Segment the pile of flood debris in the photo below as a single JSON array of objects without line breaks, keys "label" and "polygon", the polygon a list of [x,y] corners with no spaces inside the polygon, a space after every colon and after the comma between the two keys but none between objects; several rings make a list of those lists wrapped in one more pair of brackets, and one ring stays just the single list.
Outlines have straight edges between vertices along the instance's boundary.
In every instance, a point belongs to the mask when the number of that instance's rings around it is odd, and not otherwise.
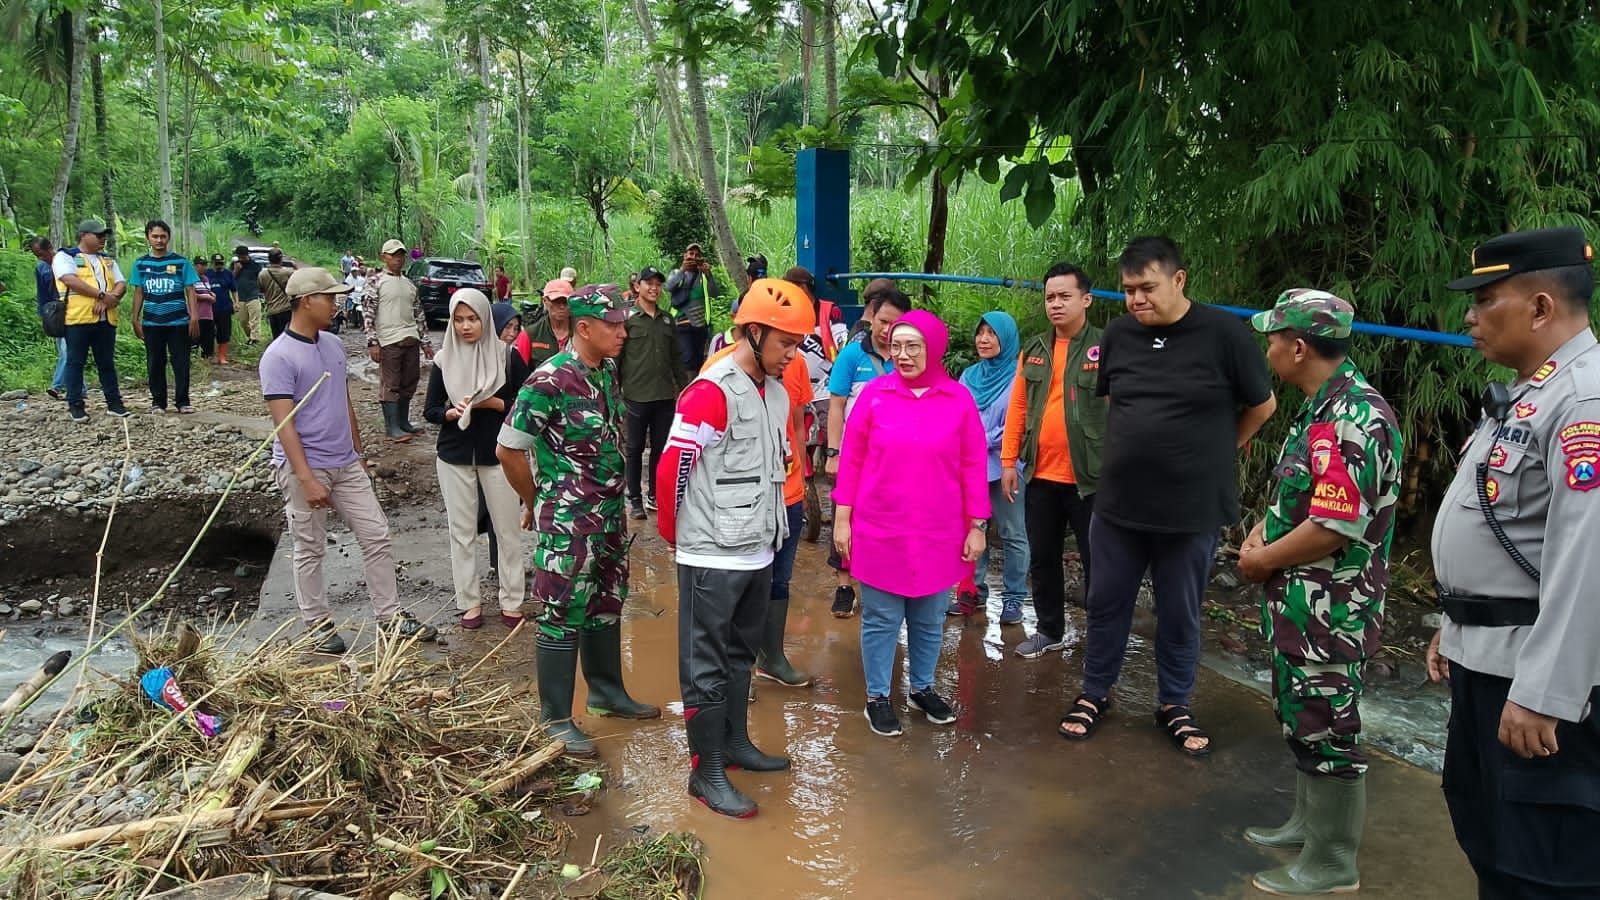
[{"label": "pile of flood debris", "polygon": [[559,819],[585,808],[601,785],[604,772],[580,768],[540,732],[536,702],[486,674],[488,657],[463,670],[423,658],[413,645],[379,636],[370,651],[329,662],[281,640],[249,652],[226,652],[187,626],[171,634],[136,639],[137,671],[98,678],[59,713],[24,763],[0,788],[0,895],[17,898],[366,898],[587,896],[592,897],[697,897],[701,889],[700,844],[691,836],[667,835],[629,845],[583,866],[559,862],[571,833]]}]

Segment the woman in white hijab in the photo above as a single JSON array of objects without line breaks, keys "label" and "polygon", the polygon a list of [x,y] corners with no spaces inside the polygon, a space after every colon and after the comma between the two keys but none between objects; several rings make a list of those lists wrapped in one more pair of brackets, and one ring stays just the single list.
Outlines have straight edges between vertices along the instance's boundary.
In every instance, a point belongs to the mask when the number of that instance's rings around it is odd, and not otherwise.
[{"label": "woman in white hijab", "polygon": [[456,603],[464,629],[477,629],[483,624],[476,554],[476,538],[480,487],[504,558],[498,569],[500,621],[512,629],[521,623],[525,573],[522,562],[519,500],[500,468],[496,455],[497,437],[506,412],[513,403],[518,386],[506,380],[507,355],[503,344],[493,332],[489,298],[476,289],[461,289],[450,298],[450,320],[441,350],[435,356],[423,407],[426,420],[439,426],[437,473],[449,523],[450,550]]}]

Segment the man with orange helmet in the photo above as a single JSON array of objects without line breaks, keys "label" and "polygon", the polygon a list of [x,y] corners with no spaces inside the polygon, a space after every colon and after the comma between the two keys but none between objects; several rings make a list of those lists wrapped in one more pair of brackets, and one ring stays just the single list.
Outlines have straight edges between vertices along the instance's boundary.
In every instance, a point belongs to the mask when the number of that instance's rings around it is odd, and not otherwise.
[{"label": "man with orange helmet", "polygon": [[752,669],[767,617],[774,560],[789,531],[783,491],[788,461],[795,451],[785,433],[790,401],[781,379],[804,337],[816,326],[811,300],[796,286],[773,278],[754,281],[734,319],[739,342],[733,351],[704,370],[682,393],[657,478],[658,528],[663,538],[675,548],[679,596],[679,672],[692,765],[688,792],[719,814],[742,818],[756,814],[757,804],[727,781],[726,766],[733,765],[752,771],[787,770],[788,758],[763,754],[748,735],[748,698]]}]

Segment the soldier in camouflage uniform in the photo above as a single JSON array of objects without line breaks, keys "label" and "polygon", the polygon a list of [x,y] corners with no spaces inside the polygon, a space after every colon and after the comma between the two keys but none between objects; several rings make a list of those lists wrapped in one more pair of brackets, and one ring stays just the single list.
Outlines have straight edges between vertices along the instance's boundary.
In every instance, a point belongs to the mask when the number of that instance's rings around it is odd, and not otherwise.
[{"label": "soldier in camouflage uniform", "polygon": [[1254,328],[1268,335],[1267,360],[1280,378],[1299,387],[1308,399],[1291,426],[1275,471],[1279,483],[1273,503],[1241,547],[1239,567],[1245,578],[1264,583],[1262,631],[1271,648],[1275,710],[1298,768],[1295,811],[1283,827],[1246,829],[1247,838],[1264,846],[1302,850],[1295,863],[1255,875],[1255,886],[1271,893],[1299,895],[1351,890],[1359,885],[1356,857],[1364,819],[1366,759],[1358,747],[1363,663],[1380,648],[1384,598],[1401,469],[1401,438],[1392,408],[1347,357],[1354,313],[1350,303],[1324,291],[1296,288],[1281,295],[1275,307],[1253,317]]},{"label": "soldier in camouflage uniform", "polygon": [[[658,718],[660,708],[633,701],[622,683],[620,618],[627,591],[629,541],[624,518],[624,465],[620,447],[624,409],[614,360],[621,351],[627,309],[614,285],[590,286],[575,292],[569,302],[574,323],[570,345],[540,365],[526,380],[500,433],[498,457],[525,507],[523,527],[536,530],[532,594],[544,607],[537,619],[538,684],[544,721],[552,723],[552,733],[566,741],[569,754],[593,755],[593,743],[572,721],[571,706],[579,655],[589,690],[589,713],[634,718]],[[527,451],[532,451],[537,472],[530,471]]]}]

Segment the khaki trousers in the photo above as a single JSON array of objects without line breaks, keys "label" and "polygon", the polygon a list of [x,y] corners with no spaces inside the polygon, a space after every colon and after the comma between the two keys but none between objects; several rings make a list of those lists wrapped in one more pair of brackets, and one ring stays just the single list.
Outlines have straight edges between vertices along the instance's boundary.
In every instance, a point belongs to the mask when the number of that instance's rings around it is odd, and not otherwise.
[{"label": "khaki trousers", "polygon": [[[358,461],[339,469],[312,469],[315,478],[328,488],[333,509],[351,530],[362,551],[365,577],[375,615],[380,621],[394,616],[400,609],[395,563],[388,526],[368,476]],[[326,510],[309,507],[302,485],[287,462],[275,469],[275,478],[286,499],[286,517],[293,542],[295,595],[303,620],[312,624],[331,618],[322,566],[326,548]]]},{"label": "khaki trousers", "polygon": [[497,576],[499,587],[499,606],[502,613],[519,613],[525,597],[525,566],[520,526],[521,511],[519,498],[506,479],[500,466],[455,465],[437,459],[436,466],[440,490],[447,512],[450,552],[456,607],[463,612],[479,607],[481,602],[476,549],[478,513],[478,489],[481,484],[500,554]]},{"label": "khaki trousers", "polygon": [[238,325],[246,340],[252,342],[258,340],[263,327],[261,300],[241,301],[235,304],[235,313]]}]

